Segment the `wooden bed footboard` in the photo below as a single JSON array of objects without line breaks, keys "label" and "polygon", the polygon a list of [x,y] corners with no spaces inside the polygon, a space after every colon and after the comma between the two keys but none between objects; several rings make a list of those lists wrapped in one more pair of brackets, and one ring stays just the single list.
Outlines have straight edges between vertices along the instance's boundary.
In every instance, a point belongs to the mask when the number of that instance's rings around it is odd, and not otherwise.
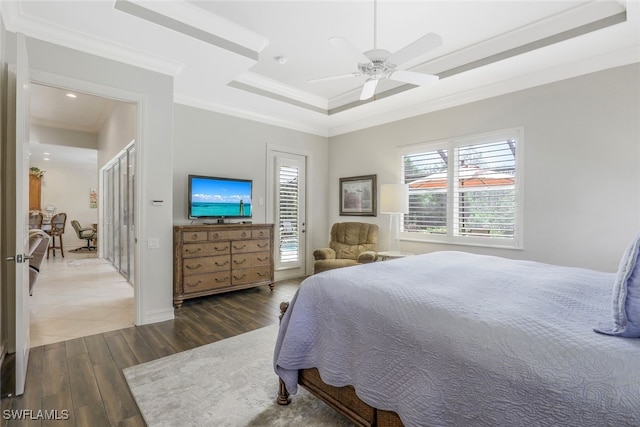
[{"label": "wooden bed footboard", "polygon": [[[402,427],[403,424],[396,412],[382,410],[372,407],[358,398],[352,386],[337,387],[329,385],[322,381],[319,372],[316,368],[299,370],[298,383],[312,394],[343,415],[358,426],[374,427],[372,426]],[[278,405],[288,405],[291,401],[290,396],[282,379],[279,379],[279,387],[277,401]],[[280,321],[290,304],[283,301],[280,305]]]}]

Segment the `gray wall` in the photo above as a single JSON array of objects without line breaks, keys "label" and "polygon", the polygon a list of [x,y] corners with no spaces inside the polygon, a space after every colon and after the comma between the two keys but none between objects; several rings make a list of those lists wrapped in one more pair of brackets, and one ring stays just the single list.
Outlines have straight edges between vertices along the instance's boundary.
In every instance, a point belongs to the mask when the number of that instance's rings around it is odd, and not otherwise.
[{"label": "gray wall", "polygon": [[[311,247],[325,246],[328,240],[327,221],[324,208],[327,197],[327,183],[326,178],[328,151],[327,138],[256,122],[179,104],[175,104],[174,111],[173,194],[174,192],[173,215],[175,224],[187,224],[187,178],[189,174],[194,174],[253,179],[254,222],[264,222],[268,215],[266,210],[274,207],[266,198],[267,166],[267,145],[271,144],[305,150],[311,153],[311,162],[307,167],[307,234]],[[265,204],[261,206],[257,203],[260,197],[265,198]],[[310,252],[307,256],[307,261],[312,260]]]},{"label": "gray wall", "polygon": [[[615,272],[621,253],[640,228],[640,65],[634,64],[571,79],[330,138],[329,161],[329,200],[327,214],[330,223],[351,217],[338,217],[338,181],[340,177],[378,173],[378,183],[398,182],[400,163],[397,151],[399,146],[522,126],[525,134],[524,171],[524,250],[502,250],[428,243],[402,242],[401,250],[422,253],[438,250],[462,250]],[[379,215],[369,221],[379,223],[385,242],[388,225],[388,215]]]}]

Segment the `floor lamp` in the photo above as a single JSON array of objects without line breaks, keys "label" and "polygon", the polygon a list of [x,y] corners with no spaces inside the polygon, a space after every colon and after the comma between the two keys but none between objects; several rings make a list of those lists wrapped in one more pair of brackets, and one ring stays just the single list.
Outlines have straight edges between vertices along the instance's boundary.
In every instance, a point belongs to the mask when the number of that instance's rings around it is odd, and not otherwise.
[{"label": "floor lamp", "polygon": [[389,214],[389,231],[388,252],[400,252],[399,243],[400,215],[408,213],[408,184],[381,184],[380,207],[380,212],[384,214]]}]

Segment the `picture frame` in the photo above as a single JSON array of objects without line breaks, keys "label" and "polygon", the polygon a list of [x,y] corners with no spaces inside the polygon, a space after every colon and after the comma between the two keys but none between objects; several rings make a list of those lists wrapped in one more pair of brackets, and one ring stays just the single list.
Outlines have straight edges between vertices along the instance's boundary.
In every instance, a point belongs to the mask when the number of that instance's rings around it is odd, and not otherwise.
[{"label": "picture frame", "polygon": [[376,202],[377,176],[375,175],[368,175],[340,178],[339,181],[340,205],[339,216],[377,216]]}]

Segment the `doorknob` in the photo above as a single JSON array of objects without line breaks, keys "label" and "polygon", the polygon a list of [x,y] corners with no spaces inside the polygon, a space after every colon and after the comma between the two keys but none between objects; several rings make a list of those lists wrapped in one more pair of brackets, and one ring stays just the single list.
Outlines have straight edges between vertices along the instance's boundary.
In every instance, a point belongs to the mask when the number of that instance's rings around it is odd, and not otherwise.
[{"label": "doorknob", "polygon": [[13,261],[17,263],[22,263],[24,258],[25,259],[31,259],[31,257],[25,255],[23,259],[23,254],[18,254],[15,256],[10,256],[5,258],[5,261]]}]

